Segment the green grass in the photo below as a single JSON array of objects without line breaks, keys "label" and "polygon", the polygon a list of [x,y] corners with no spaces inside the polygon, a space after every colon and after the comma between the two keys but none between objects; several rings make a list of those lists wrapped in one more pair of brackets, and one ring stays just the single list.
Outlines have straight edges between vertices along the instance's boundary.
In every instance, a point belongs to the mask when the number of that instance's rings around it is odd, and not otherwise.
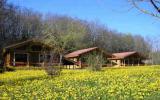
[{"label": "green grass", "polygon": [[7,72],[3,74],[0,74],[0,99],[24,99],[28,100],[43,99],[48,99],[67,100],[65,99],[74,100],[99,100],[97,99],[104,100],[108,99],[115,100],[137,100],[141,99],[150,100],[159,100],[160,98],[160,66],[155,66],[157,67],[136,67],[114,68],[106,68],[103,70],[99,72],[93,72],[85,70],[63,70],[61,76],[52,78],[47,76],[47,75],[44,70],[18,70],[14,72]]}]

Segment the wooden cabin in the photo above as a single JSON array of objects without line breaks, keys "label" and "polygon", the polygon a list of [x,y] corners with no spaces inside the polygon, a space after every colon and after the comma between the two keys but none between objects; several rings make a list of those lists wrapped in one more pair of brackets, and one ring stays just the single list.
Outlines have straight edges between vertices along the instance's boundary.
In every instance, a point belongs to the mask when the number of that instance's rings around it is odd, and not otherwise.
[{"label": "wooden cabin", "polygon": [[32,40],[29,40],[18,43],[10,45],[4,48],[4,65],[7,66],[44,66],[44,64],[48,63],[52,64],[56,64],[59,63],[59,58],[58,60],[59,56],[56,54],[52,53],[52,47],[48,46],[49,45],[44,44],[40,41],[34,39],[30,39]]},{"label": "wooden cabin", "polygon": [[97,47],[93,47],[91,48],[83,49],[75,51],[65,55],[64,57],[67,59],[68,59],[73,62],[75,63],[73,64],[81,67],[79,68],[82,68],[86,66],[87,66],[87,62],[86,61],[88,56],[94,54],[98,54],[96,55],[102,54],[105,59],[105,65],[107,66],[108,63],[109,65],[109,60],[107,58],[111,57],[111,55],[107,53],[106,53]]},{"label": "wooden cabin", "polygon": [[128,52],[114,53],[112,54],[112,58],[108,58],[111,60],[112,64],[114,64],[120,66],[135,66],[144,65],[144,64],[143,60],[147,59],[141,54],[137,52],[133,51],[134,52]]}]

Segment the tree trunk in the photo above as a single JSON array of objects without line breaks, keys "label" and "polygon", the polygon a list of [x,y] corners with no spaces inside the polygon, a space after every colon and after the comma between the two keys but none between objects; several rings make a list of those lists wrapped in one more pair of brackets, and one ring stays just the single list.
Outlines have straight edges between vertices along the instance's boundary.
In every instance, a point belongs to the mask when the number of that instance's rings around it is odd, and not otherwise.
[{"label": "tree trunk", "polygon": [[63,55],[64,54],[60,53],[60,57],[59,66],[61,70],[62,63],[62,59]]},{"label": "tree trunk", "polygon": [[53,55],[54,57],[53,52],[50,52],[50,56],[49,65],[52,66],[53,66]]}]

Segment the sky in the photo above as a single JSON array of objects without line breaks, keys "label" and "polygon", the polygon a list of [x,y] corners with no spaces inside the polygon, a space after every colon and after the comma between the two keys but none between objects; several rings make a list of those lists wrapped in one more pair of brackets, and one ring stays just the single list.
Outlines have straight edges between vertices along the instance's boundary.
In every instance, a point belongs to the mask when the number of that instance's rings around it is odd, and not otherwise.
[{"label": "sky", "polygon": [[[128,0],[8,0],[9,3],[12,3],[20,7],[24,8],[28,8],[41,13],[44,14],[52,13],[53,14],[65,15],[89,21],[95,21],[100,23],[104,25],[113,30],[124,33],[128,34],[129,33],[135,35],[141,35],[145,37],[147,36],[151,37],[152,36],[160,35],[159,26],[160,28],[160,20],[157,19],[145,14],[140,13],[139,11],[133,8],[131,9],[130,10],[131,6],[127,1]],[[147,9],[151,9],[148,5],[143,6],[147,8]]]}]

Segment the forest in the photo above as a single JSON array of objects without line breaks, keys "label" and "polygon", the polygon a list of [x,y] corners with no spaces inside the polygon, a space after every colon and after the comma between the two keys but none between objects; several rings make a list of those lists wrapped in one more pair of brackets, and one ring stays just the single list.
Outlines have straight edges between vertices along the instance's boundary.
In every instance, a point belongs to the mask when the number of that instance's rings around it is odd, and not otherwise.
[{"label": "forest", "polygon": [[[110,26],[105,25],[97,21],[90,21],[66,15],[62,15],[51,13],[45,14],[32,10],[34,9],[23,8],[14,4],[9,3],[8,0],[0,0],[0,100],[10,100],[18,99],[39,100],[43,99],[48,100],[110,100],[160,100],[160,35],[155,36],[147,35],[149,37],[144,37],[140,32],[139,35],[133,35],[136,33],[125,33],[117,31],[114,29],[109,28]],[[25,48],[26,52],[18,56],[24,56],[25,59],[19,57],[27,63],[25,67],[21,65],[17,67],[13,67],[16,61],[15,57],[15,52],[7,53],[10,51],[16,50],[17,48],[5,50],[8,45],[25,42],[29,40],[37,40],[37,39],[41,41],[36,44],[46,44],[45,46],[49,47],[48,51],[51,55],[47,55],[48,52],[43,51],[43,49],[33,50],[32,53],[28,50],[32,47],[24,45],[16,53],[22,52],[24,46]],[[148,14],[151,17],[160,18],[159,0],[125,0],[132,5],[132,8],[136,8],[142,13]],[[127,51],[138,51],[127,55],[133,54],[130,57],[132,61],[130,65],[129,60],[129,56],[126,56],[124,60],[115,59],[117,63],[117,65],[109,66],[102,66],[105,62],[110,63],[106,56],[108,52],[110,57],[111,57],[110,53],[126,52]],[[82,49],[86,51],[84,48],[89,48],[94,47],[96,51],[87,54],[87,52],[81,52],[88,55],[79,55],[75,57],[72,61],[64,55],[76,50]],[[145,10],[138,5],[143,3],[142,2],[148,3],[154,7],[156,11],[152,13],[153,9]],[[58,53],[60,58],[59,65],[51,64],[53,60],[53,55]],[[37,60],[39,64],[43,65],[41,68],[36,65],[30,66],[30,57],[32,63],[32,57]],[[74,63],[72,70],[68,65],[62,64],[63,57],[66,57],[65,60]],[[88,65],[88,67],[82,68],[75,68],[74,65],[77,67],[81,66],[84,59]],[[140,65],[140,60],[146,60],[145,64]],[[2,62],[9,62],[7,66]],[[8,65],[13,61],[13,66]],[[117,66],[122,61],[122,66]],[[53,0],[47,0],[50,2],[56,2]],[[93,3],[99,0],[91,0]],[[108,4],[114,7],[118,5]],[[136,60],[139,64],[134,65]],[[36,5],[38,3],[34,0],[29,0],[34,1]],[[42,48],[48,50],[43,45]],[[114,59],[110,59],[112,64]],[[74,59],[78,58],[77,63]],[[35,44],[30,43],[33,47]],[[10,58],[14,58],[11,62]],[[27,4],[30,2],[26,0]],[[30,56],[29,53],[34,54]],[[120,0],[116,1],[121,3]],[[128,21],[125,22],[129,25]],[[146,32],[148,31],[141,28]],[[159,22],[159,19],[155,21]],[[154,30],[150,31],[154,33]],[[101,52],[101,48],[104,52]],[[128,61],[128,66],[126,62],[126,61]],[[41,0],[37,1],[40,3]],[[13,57],[9,55],[14,55]],[[69,1],[65,0],[61,0],[64,1]],[[112,0],[110,1],[116,2]]]},{"label": "forest", "polygon": [[[153,44],[147,39],[140,35],[133,35],[130,33],[122,33],[115,30],[109,28],[105,25],[96,21],[92,21],[82,20],[78,18],[71,17],[66,15],[48,14],[45,15],[39,12],[33,11],[32,9],[22,8],[19,7],[15,5],[7,3],[7,0],[1,0],[0,3],[0,49],[1,51],[2,52],[4,47],[8,45],[33,38],[37,38],[42,39],[42,40],[50,45],[56,46],[61,49],[60,51],[64,54],[79,49],[96,46],[105,50],[106,51],[111,53],[129,51],[137,51],[143,54],[149,58],[156,56],[159,51],[153,52],[152,51]],[[158,64],[159,61],[155,58],[155,61],[152,61],[152,63]],[[2,58],[2,53],[1,53],[0,54],[1,58]]]}]

